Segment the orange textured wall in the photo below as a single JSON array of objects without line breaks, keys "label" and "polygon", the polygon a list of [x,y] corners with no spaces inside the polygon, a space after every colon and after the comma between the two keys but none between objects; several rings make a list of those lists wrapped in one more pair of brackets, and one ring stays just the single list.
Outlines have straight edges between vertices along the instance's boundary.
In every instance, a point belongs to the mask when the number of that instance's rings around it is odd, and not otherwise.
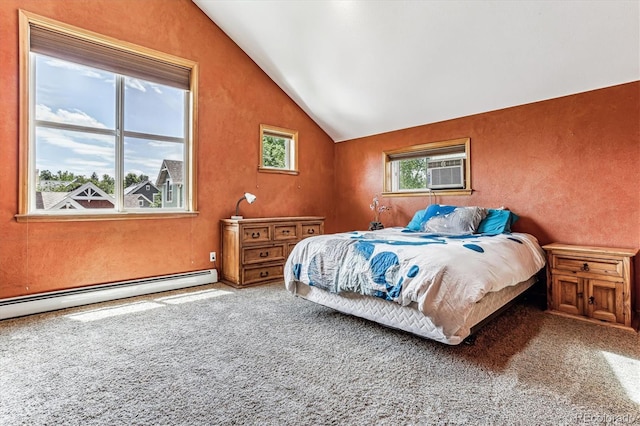
[{"label": "orange textured wall", "polygon": [[[219,219],[230,216],[239,197],[246,191],[255,193],[259,199],[252,205],[242,205],[245,217],[301,215],[327,215],[327,229],[332,230],[330,214],[333,203],[333,167],[334,145],[332,140],[215,25],[190,0],[3,0],[0,5],[0,184],[0,298],[108,282],[211,268],[208,258],[209,251],[219,251]],[[197,218],[61,223],[17,223],[14,218],[18,207],[18,8],[89,30],[195,61],[200,64],[198,135],[198,214]],[[261,123],[299,130],[299,176],[258,174],[257,169],[259,158],[259,127]]]},{"label": "orange textured wall", "polygon": [[[371,219],[370,203],[372,196],[382,188],[382,151],[417,144],[463,137],[471,137],[472,196],[439,197],[434,201],[442,204],[475,205],[490,207],[507,206],[521,217],[514,230],[533,234],[544,244],[554,241],[586,245],[640,248],[640,81],[604,89],[374,136],[336,144],[337,227],[342,231],[365,228]],[[430,203],[426,197],[383,198],[383,203],[392,206],[392,211],[383,215],[385,225],[406,225],[415,211]],[[636,256],[636,294],[640,294],[640,256]],[[636,306],[640,307],[640,297],[636,297]]]}]

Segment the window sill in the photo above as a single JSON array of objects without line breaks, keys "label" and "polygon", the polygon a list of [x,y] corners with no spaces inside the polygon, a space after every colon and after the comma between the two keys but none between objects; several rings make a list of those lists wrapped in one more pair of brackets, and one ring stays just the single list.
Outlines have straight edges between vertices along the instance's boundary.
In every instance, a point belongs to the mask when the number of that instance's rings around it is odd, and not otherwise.
[{"label": "window sill", "polygon": [[299,175],[299,171],[295,170],[278,169],[272,168],[267,168],[259,166],[258,167],[258,171],[260,172],[271,173],[282,174],[295,175]]},{"label": "window sill", "polygon": [[393,192],[383,192],[381,195],[384,197],[397,197],[420,196],[430,196],[428,195],[440,196],[444,195],[449,196],[456,196],[471,195],[473,191],[472,189],[454,189],[452,190],[443,190],[421,191],[415,191]]},{"label": "window sill", "polygon": [[126,213],[116,213],[94,214],[89,215],[83,214],[67,214],[63,215],[41,214],[19,214],[15,215],[16,221],[22,223],[45,222],[64,222],[89,221],[133,220],[162,219],[169,219],[197,217],[199,212],[174,212],[152,213],[140,213],[128,212]]}]

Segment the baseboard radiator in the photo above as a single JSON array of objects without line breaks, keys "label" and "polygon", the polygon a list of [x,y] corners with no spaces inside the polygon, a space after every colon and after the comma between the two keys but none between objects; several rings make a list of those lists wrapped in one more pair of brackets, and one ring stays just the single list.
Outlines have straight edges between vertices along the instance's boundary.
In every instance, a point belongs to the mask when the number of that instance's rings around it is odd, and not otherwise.
[{"label": "baseboard radiator", "polygon": [[125,281],[38,294],[4,299],[0,299],[0,320],[56,310],[112,300],[208,284],[214,283],[218,281],[217,269],[211,269],[184,273],[153,277],[144,279]]}]

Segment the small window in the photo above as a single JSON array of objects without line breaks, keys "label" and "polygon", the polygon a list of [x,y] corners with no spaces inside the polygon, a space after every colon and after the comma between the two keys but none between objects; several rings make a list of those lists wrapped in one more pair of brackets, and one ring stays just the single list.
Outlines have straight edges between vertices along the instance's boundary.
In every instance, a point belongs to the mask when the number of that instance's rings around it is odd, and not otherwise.
[{"label": "small window", "polygon": [[171,180],[167,180],[166,183],[166,199],[167,203],[171,203],[173,200],[173,186],[170,181]]},{"label": "small window", "polygon": [[297,146],[298,132],[296,131],[265,125],[260,125],[260,161],[259,170],[265,172],[269,172],[293,174],[298,174],[297,157]]},{"label": "small window", "polygon": [[470,138],[457,139],[412,146],[391,151],[384,152],[384,162],[385,170],[383,195],[423,195],[427,193],[436,193],[444,195],[468,195],[472,192],[471,185],[470,154]]}]

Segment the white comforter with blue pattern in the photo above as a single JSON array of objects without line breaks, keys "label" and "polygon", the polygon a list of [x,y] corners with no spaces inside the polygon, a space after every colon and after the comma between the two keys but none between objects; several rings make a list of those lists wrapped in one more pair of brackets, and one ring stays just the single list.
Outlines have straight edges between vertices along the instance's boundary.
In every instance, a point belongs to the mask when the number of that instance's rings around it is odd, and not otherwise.
[{"label": "white comforter with blue pattern", "polygon": [[386,299],[404,305],[416,302],[419,310],[430,318],[436,327],[440,328],[445,335],[453,335],[464,323],[472,308],[486,293],[499,290],[526,280],[538,272],[545,264],[545,256],[535,237],[522,233],[501,234],[493,236],[473,235],[450,237],[409,231],[405,228],[390,228],[377,231],[361,231],[317,236],[304,239],[296,245],[285,265],[285,287],[295,294],[295,282],[301,282],[333,293],[352,292]]}]

